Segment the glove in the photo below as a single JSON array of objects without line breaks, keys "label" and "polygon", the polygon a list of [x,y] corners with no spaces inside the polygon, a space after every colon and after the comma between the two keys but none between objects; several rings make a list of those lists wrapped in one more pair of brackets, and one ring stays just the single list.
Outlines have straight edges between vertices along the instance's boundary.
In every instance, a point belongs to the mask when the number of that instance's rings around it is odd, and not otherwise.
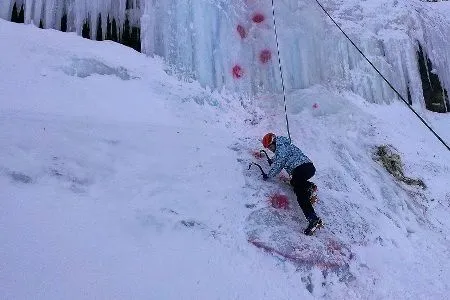
[{"label": "glove", "polygon": [[267,174],[263,173],[263,180],[267,180],[269,178]]}]

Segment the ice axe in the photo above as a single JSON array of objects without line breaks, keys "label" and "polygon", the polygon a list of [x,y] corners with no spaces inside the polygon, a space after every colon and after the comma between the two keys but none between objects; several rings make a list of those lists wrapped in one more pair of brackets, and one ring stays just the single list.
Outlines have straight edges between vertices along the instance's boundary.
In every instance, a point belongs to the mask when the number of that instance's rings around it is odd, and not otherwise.
[{"label": "ice axe", "polygon": [[266,174],[261,166],[262,165],[256,164],[258,163],[251,162],[249,165],[248,170],[250,170],[252,165],[253,165],[257,166],[260,170],[263,177],[263,179],[267,179],[268,178],[267,174]]}]

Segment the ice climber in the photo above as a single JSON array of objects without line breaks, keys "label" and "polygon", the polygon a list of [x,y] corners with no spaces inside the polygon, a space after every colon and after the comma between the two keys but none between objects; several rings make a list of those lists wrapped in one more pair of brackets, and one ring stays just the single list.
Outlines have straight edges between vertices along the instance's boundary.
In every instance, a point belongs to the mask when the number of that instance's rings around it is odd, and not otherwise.
[{"label": "ice climber", "polygon": [[314,176],[316,170],[314,165],[310,159],[296,146],[289,141],[289,139],[283,136],[277,136],[272,133],[268,133],[263,137],[262,142],[263,146],[275,154],[273,159],[268,158],[269,162],[272,167],[268,173],[263,175],[264,180],[277,176],[282,171],[283,167],[291,177],[290,183],[293,187],[295,193],[300,207],[309,223],[308,227],[303,231],[307,235],[312,235],[318,227],[323,225],[322,221],[316,214],[310,201],[310,197],[314,191],[315,187],[314,183],[307,181]]}]

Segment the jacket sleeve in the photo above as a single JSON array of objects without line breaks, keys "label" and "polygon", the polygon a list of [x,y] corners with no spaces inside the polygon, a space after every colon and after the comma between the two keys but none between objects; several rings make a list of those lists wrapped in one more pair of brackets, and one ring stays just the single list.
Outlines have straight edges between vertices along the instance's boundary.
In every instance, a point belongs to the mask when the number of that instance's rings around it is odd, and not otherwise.
[{"label": "jacket sleeve", "polygon": [[282,170],[284,166],[285,162],[285,157],[275,157],[275,159],[273,161],[273,165],[272,167],[267,174],[269,178],[272,178],[278,175]]}]

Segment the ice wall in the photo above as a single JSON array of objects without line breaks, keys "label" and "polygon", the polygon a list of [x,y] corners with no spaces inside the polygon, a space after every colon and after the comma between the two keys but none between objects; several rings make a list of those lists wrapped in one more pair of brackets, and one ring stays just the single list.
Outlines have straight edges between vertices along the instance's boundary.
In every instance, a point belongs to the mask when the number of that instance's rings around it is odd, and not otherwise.
[{"label": "ice wall", "polygon": [[[81,35],[83,24],[88,23],[90,28],[94,29],[95,33],[98,25],[102,25],[104,37],[106,37],[107,19],[109,15],[110,20],[115,20],[120,31],[127,18],[132,25],[139,24],[141,15],[140,10],[140,0],[0,0],[0,18],[10,20],[14,5],[19,9],[23,4],[25,13],[25,24],[34,23],[37,27],[41,22],[44,28],[52,28],[61,30],[61,21],[63,16],[67,16],[67,31],[74,31]],[[99,18],[101,14],[101,24],[98,24]],[[94,40],[96,35],[91,35]]]},{"label": "ice wall", "polygon": [[[222,1],[218,0],[178,0],[158,1],[146,0],[142,20],[142,43],[144,53],[161,55],[176,69],[186,72],[205,85],[220,89],[224,87],[254,94],[261,92],[279,92],[281,87],[278,68],[277,51],[273,27],[271,1],[247,0]],[[329,59],[330,55],[335,59],[348,58],[348,52],[344,43],[337,52],[330,47],[336,42],[340,42],[339,38],[332,37],[328,40],[326,26],[321,15],[302,1],[277,1],[278,26],[280,37],[282,59],[285,70],[287,88],[292,89],[301,88],[325,81],[337,73],[342,77],[344,71],[339,66],[334,67]]]},{"label": "ice wall", "polygon": [[[142,51],[149,55],[163,56],[174,73],[197,80],[203,85],[215,89],[226,89],[249,94],[279,93],[281,89],[276,45],[274,36],[271,0],[265,0],[2,0],[0,4],[0,17],[10,19],[13,5],[25,7],[25,23],[42,24],[44,28],[61,29],[62,16],[67,16],[67,30],[81,34],[83,25],[88,23],[93,33],[100,24],[103,29],[102,34],[106,36],[107,18],[116,20],[118,29],[122,30],[126,19],[134,26],[140,27]],[[430,59],[445,88],[450,90],[450,49],[448,45],[450,28],[449,19],[439,17],[434,10],[429,10],[431,4],[413,0],[354,1],[321,0],[325,6],[367,56],[392,83],[404,97],[414,104],[423,105],[423,95],[417,57],[418,41]],[[320,84],[351,90],[368,100],[376,103],[391,102],[396,96],[380,77],[327,18],[314,1],[304,0],[276,0],[275,6],[284,78],[288,92]]]},{"label": "ice wall", "polygon": [[[233,30],[237,21],[242,13],[240,0],[231,5],[226,1],[182,0],[155,1],[146,0],[144,6],[143,15],[141,20],[142,32],[142,51],[151,55],[155,54],[164,57],[174,69],[198,80],[203,84],[212,88],[220,88],[232,82],[231,66],[240,57],[249,55],[238,39],[238,33]],[[241,73],[236,69],[235,76],[241,77]],[[245,84],[246,80],[242,78],[241,85]]]},{"label": "ice wall", "polygon": [[447,19],[443,16],[437,15],[432,11],[425,9],[417,11],[419,23],[419,28],[423,28],[421,34],[418,38],[421,42],[422,46],[425,48],[426,54],[433,63],[434,73],[438,74],[444,87],[448,91],[450,91],[450,19],[447,15]]},{"label": "ice wall", "polygon": [[[421,44],[426,56],[433,62],[433,72],[439,76],[439,80],[443,87],[448,90],[449,86],[449,72],[450,52],[448,45],[450,38],[450,19],[433,4],[414,0],[408,1],[397,0],[369,1],[363,2],[351,0],[339,3],[334,0],[324,0],[330,12],[338,21],[344,29],[364,52],[406,99],[410,99],[412,103],[424,107],[422,85],[418,62],[419,49]],[[385,82],[380,82],[380,84],[386,87]],[[372,85],[377,81],[371,81]],[[370,68],[369,72],[373,72]]]},{"label": "ice wall", "polygon": [[[143,36],[142,44],[145,53],[163,56],[174,68],[192,76],[206,86],[219,89],[223,87],[253,94],[269,92],[280,93],[280,82],[273,26],[271,1],[261,0],[235,0],[231,1],[211,0],[172,0],[162,1],[146,0],[142,18]],[[349,42],[327,18],[314,1],[300,0],[284,0],[275,2],[280,48],[286,86],[288,91],[309,87],[315,84],[323,84],[348,89],[375,103],[389,102],[396,98],[395,94]],[[323,0],[327,6],[358,46],[405,98],[413,103],[422,104],[423,97],[417,60],[418,40],[422,43],[427,53],[436,53],[435,46],[439,45],[438,55],[430,55],[431,60],[437,62],[436,72],[442,75],[443,85],[448,87],[448,62],[450,55],[443,45],[446,40],[445,35],[450,25],[440,22],[441,28],[434,32],[435,18],[423,14],[408,6],[408,2],[401,4],[397,1],[386,0],[377,2],[381,10],[373,2],[366,5],[382,15],[375,15],[366,7],[360,6],[359,1],[345,1]]]}]

